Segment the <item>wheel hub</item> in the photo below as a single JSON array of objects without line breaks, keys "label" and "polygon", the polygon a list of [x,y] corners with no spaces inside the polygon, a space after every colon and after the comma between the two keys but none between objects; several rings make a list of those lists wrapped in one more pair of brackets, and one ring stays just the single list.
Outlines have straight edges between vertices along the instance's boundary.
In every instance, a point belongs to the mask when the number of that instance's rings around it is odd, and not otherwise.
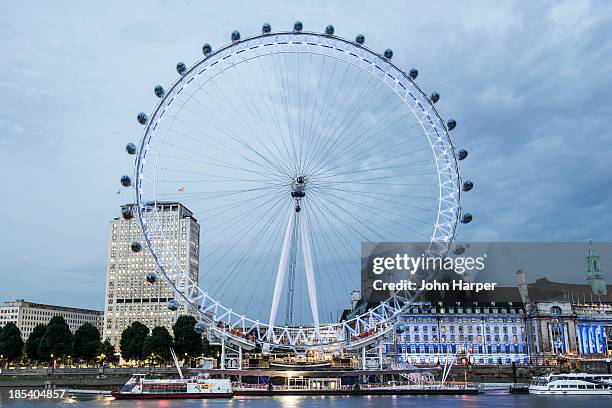
[{"label": "wheel hub", "polygon": [[301,210],[299,203],[301,198],[305,197],[306,177],[301,175],[296,177],[293,182],[292,185],[291,197],[293,197],[295,202],[295,211],[298,212]]}]

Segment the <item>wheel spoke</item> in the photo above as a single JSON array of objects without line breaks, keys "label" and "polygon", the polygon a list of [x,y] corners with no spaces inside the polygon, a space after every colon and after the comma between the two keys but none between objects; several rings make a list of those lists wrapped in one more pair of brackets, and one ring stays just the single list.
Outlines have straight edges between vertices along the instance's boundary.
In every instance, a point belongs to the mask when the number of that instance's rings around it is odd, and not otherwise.
[{"label": "wheel spoke", "polygon": [[[345,306],[344,300],[348,292],[360,288],[361,242],[452,241],[459,212],[459,174],[446,124],[417,85],[395,66],[368,49],[336,37],[303,32],[291,32],[248,37],[210,54],[184,73],[161,100],[148,123],[138,156],[135,183],[140,218],[153,255],[159,253],[158,266],[171,283],[182,282],[177,289],[195,309],[204,303],[236,331],[249,330],[261,339],[267,339],[267,326],[255,321],[269,321],[280,306],[274,323],[284,320],[303,327],[306,344],[318,336],[313,316],[320,316],[323,329],[328,328]],[[150,205],[164,202],[179,202],[188,208],[200,224],[202,249],[198,265],[201,281],[193,279],[194,272],[167,249],[173,246],[167,223]],[[274,340],[274,347],[294,340]],[[271,328],[278,337],[283,330],[277,326]],[[202,322],[210,318],[199,311]]]}]

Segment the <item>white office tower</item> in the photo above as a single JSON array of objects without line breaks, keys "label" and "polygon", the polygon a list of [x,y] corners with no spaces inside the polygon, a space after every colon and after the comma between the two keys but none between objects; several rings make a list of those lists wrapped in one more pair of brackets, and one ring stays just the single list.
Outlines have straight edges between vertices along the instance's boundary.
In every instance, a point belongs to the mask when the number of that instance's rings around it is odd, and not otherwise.
[{"label": "white office tower", "polygon": [[[113,345],[118,346],[122,331],[134,321],[139,321],[152,329],[156,326],[165,326],[170,332],[178,316],[182,314],[196,315],[194,311],[183,304],[176,312],[168,309],[168,301],[174,298],[174,291],[157,269],[155,262],[145,242],[134,205],[130,204],[122,207],[122,213],[127,209],[133,209],[134,218],[127,220],[120,216],[111,221],[107,268],[105,299],[103,338],[110,340]],[[188,270],[191,279],[197,283],[199,279],[199,242],[200,226],[190,211],[181,204],[176,202],[157,203],[159,218],[165,237],[165,241],[169,243],[168,250],[163,256],[171,256],[178,260],[182,270]],[[147,281],[147,275],[150,271],[157,273],[157,279],[154,284]],[[133,242],[140,242],[143,248],[138,252],[134,252],[131,247]]]},{"label": "white office tower", "polygon": [[24,341],[27,339],[35,327],[40,324],[48,324],[51,319],[56,316],[62,316],[73,334],[82,324],[89,323],[95,326],[98,330],[102,331],[102,327],[103,313],[98,310],[86,309],[37,303],[26,301],[23,298],[18,300],[6,302],[0,306],[0,328],[4,327],[7,323],[14,323],[19,329]]}]

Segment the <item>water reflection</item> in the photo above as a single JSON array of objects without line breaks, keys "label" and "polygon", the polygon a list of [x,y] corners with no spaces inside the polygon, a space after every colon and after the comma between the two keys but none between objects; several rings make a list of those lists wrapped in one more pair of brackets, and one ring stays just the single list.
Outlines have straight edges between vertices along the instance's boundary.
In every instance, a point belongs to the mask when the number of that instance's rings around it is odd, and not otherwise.
[{"label": "water reflection", "polygon": [[483,395],[459,396],[345,396],[289,396],[265,397],[236,397],[232,399],[190,400],[165,400],[117,401],[110,397],[97,396],[93,397],[67,397],[60,401],[56,400],[9,400],[3,392],[0,401],[0,408],[8,407],[23,408],[34,407],[41,408],[72,405],[87,408],[111,407],[152,408],[196,408],[200,407],[213,408],[231,407],[236,408],[328,408],[377,408],[381,407],[410,408],[425,406],[447,408],[465,408],[478,407],[513,408],[519,406],[523,408],[557,408],[571,405],[574,408],[610,408],[610,397],[604,396],[555,396],[515,395],[502,392],[491,392]]}]

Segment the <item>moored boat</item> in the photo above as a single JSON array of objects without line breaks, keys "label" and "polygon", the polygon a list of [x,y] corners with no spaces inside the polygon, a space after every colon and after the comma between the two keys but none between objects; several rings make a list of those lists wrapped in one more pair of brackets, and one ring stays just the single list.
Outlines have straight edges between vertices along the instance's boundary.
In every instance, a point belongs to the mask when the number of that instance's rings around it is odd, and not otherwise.
[{"label": "moored boat", "polygon": [[233,393],[231,383],[229,379],[211,379],[203,375],[199,375],[188,378],[172,379],[155,379],[147,378],[145,374],[136,374],[118,391],[113,391],[111,395],[117,399],[179,399],[229,398],[233,397]]},{"label": "moored boat", "polygon": [[605,374],[572,373],[570,374],[559,374],[542,377],[535,377],[532,383],[529,387],[529,394],[558,395],[603,395],[612,396],[612,375]]}]

